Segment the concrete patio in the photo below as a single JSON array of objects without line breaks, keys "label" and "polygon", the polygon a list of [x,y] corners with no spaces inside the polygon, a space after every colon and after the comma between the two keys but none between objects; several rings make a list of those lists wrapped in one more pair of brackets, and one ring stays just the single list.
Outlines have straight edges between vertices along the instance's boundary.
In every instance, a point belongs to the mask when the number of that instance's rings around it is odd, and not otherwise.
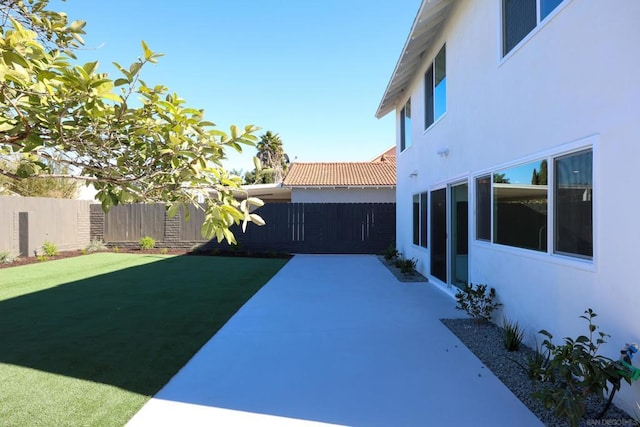
[{"label": "concrete patio", "polygon": [[538,426],[542,424],[438,319],[462,316],[450,296],[428,283],[401,283],[372,255],[297,255],[235,315],[129,423],[131,427],[168,425],[195,426],[284,426],[323,425],[374,426],[470,425],[479,426]]}]

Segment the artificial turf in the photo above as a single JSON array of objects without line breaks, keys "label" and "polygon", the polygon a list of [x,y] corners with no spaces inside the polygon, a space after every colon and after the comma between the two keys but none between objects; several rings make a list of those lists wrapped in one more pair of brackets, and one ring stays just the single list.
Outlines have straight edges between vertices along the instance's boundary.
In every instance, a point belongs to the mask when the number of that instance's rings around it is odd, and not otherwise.
[{"label": "artificial turf", "polygon": [[151,396],[156,393],[229,318],[287,262],[281,259],[228,258],[218,257],[142,255],[100,253],[0,270],[0,426],[48,425],[65,426],[124,425]]}]

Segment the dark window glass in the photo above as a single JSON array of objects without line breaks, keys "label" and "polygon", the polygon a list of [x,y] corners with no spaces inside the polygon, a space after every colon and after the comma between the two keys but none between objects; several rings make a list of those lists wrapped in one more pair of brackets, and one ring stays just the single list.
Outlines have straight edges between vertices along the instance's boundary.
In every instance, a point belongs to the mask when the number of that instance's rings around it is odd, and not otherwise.
[{"label": "dark window glass", "polygon": [[440,189],[431,192],[430,199],[430,221],[431,225],[430,238],[431,239],[430,246],[431,250],[430,255],[430,274],[447,284],[447,271],[448,267],[447,260],[447,204],[446,189]]},{"label": "dark window glass", "polygon": [[420,198],[421,216],[420,227],[421,225],[420,245],[427,248],[427,239],[428,235],[427,232],[428,228],[427,219],[427,202],[428,204],[427,198],[428,196],[426,192],[425,193],[421,193]]},{"label": "dark window glass", "polygon": [[476,179],[476,239],[490,241],[491,239],[491,176],[484,176]]},{"label": "dark window glass", "polygon": [[434,105],[433,68],[431,65],[425,74],[425,129],[434,123]]},{"label": "dark window glass", "polygon": [[401,115],[400,119],[401,123],[401,151],[403,151],[411,145],[411,103],[410,98],[401,111]]},{"label": "dark window glass", "polygon": [[446,46],[444,46],[437,55],[434,61],[434,115],[436,120],[442,116],[446,111]]},{"label": "dark window glass", "polygon": [[540,19],[542,20],[548,16],[563,0],[540,0]]},{"label": "dark window glass", "polygon": [[493,178],[494,213],[494,242],[506,245],[546,252],[547,248],[547,214],[548,194],[546,178],[547,172],[547,161],[543,160],[494,173]]},{"label": "dark window glass", "polygon": [[537,23],[536,4],[536,0],[503,0],[503,56],[509,52],[525,37],[534,29]]},{"label": "dark window glass", "polygon": [[413,244],[418,245],[420,242],[420,196],[416,194],[417,195],[413,195]]},{"label": "dark window glass", "polygon": [[436,56],[425,74],[425,130],[446,112],[446,46],[443,47]]},{"label": "dark window glass", "polygon": [[593,254],[593,174],[592,170],[593,154],[591,150],[555,159],[555,252],[571,254],[592,258]]}]

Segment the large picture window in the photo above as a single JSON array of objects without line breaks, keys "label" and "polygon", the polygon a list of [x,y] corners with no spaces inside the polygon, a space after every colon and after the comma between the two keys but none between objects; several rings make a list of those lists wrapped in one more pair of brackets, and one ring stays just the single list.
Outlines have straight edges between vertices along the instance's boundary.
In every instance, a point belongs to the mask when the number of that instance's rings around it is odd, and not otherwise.
[{"label": "large picture window", "polygon": [[[592,148],[573,153],[549,157],[515,167],[496,171],[489,175],[478,176],[475,180],[475,188],[476,240],[484,240],[500,244],[543,252],[552,252],[559,254],[591,259],[593,255],[593,155]],[[553,236],[553,248],[549,249],[547,236]],[[553,216],[547,210],[552,207]],[[549,181],[549,176],[553,176],[553,182]]]},{"label": "large picture window", "polygon": [[503,27],[503,56],[507,54],[517,45],[543,20],[565,0],[502,0]]},{"label": "large picture window", "polygon": [[446,44],[438,53],[425,74],[425,129],[427,128],[443,115],[446,111]]},{"label": "large picture window", "polygon": [[409,99],[401,111],[400,116],[400,127],[401,135],[400,148],[402,152],[411,145],[411,131],[412,133],[411,124],[411,100]]},{"label": "large picture window", "polygon": [[427,193],[413,194],[413,244],[422,246],[427,248]]}]

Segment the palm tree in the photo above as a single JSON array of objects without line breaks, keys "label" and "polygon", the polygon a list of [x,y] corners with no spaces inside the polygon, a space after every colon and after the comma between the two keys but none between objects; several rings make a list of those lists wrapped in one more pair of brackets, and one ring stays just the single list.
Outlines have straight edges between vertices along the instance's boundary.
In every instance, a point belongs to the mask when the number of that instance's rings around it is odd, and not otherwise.
[{"label": "palm tree", "polygon": [[281,182],[288,167],[289,161],[288,156],[284,153],[282,141],[277,133],[275,134],[270,131],[268,131],[260,137],[260,140],[257,145],[257,157],[263,172],[267,175],[273,175],[273,182]]}]

